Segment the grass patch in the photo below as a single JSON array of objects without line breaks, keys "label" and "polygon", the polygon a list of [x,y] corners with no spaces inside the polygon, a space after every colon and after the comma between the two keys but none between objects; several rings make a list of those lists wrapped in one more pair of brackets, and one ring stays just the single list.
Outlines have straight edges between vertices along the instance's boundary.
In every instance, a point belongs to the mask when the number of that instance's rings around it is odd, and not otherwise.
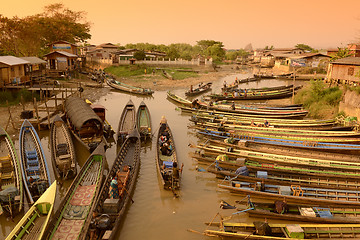
[{"label": "grass patch", "polygon": [[327,87],[322,81],[316,80],[317,81],[312,80],[309,86],[305,88],[300,90],[295,96],[295,103],[299,104],[303,104],[305,109],[309,110],[309,116],[315,118],[330,118],[335,117],[338,112],[338,106],[342,96],[343,92],[337,87]]},{"label": "grass patch", "polygon": [[7,102],[5,101],[8,101],[8,105],[10,105],[10,106],[19,104],[21,102],[21,98],[23,99],[24,103],[33,101],[33,97],[35,97],[38,101],[40,98],[39,94],[36,94],[33,96],[32,93],[26,89],[21,89],[21,90],[17,92],[13,92],[7,91],[0,92],[0,106],[2,107],[7,106]]},{"label": "grass patch", "polygon": [[180,80],[192,77],[197,77],[199,73],[188,71],[180,71],[183,70],[191,70],[191,68],[161,68],[151,67],[144,65],[129,65],[125,66],[111,66],[103,70],[108,73],[109,73],[118,77],[130,78],[135,81],[139,82],[141,81],[145,81],[149,80],[149,78],[154,76],[159,77],[164,77],[162,73],[163,70],[170,74],[176,80]]}]

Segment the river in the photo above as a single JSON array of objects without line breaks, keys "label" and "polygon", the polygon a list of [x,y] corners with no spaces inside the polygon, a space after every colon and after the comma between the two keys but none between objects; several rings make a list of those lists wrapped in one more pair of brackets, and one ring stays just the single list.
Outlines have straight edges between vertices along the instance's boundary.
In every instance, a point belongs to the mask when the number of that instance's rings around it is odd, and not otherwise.
[{"label": "river", "polygon": [[[112,91],[108,94],[100,98],[96,103],[104,105],[107,109],[106,118],[116,131],[122,110],[130,98],[138,108],[141,101],[145,102],[151,113],[153,133],[156,136],[161,116],[165,116],[174,136],[179,162],[184,164],[181,185],[180,198],[174,198],[172,192],[161,189],[155,163],[155,137],[152,142],[142,145],[140,170],[133,198],[134,202],[130,206],[121,227],[118,232],[118,239],[123,240],[148,239],[148,240],[207,239],[206,237],[188,229],[195,230],[201,232],[207,228],[204,222],[210,222],[218,212],[223,216],[230,215],[233,211],[219,209],[221,199],[231,203],[242,198],[217,188],[217,184],[221,182],[212,174],[196,170],[198,163],[187,155],[195,150],[189,147],[190,142],[196,144],[199,140],[196,136],[194,130],[188,129],[190,115],[181,113],[175,104],[166,99],[166,91],[156,91],[152,97],[139,97],[116,91]],[[292,84],[292,80],[265,79],[260,81],[241,84],[241,88],[250,88],[269,87]],[[4,239],[11,230],[22,217],[18,216],[12,221],[0,215],[0,239]],[[44,148],[52,179],[56,179],[51,164],[48,131],[42,131],[40,135],[42,144]],[[213,82],[213,92],[219,92],[223,82],[232,83],[236,78],[241,79],[250,77],[250,73],[231,75]],[[56,203],[57,206],[72,180],[63,182],[59,180],[62,184],[58,188]],[[76,144],[78,162],[81,166],[89,155],[80,145]],[[106,152],[108,166],[112,165],[116,152],[116,144],[113,144]],[[172,92],[183,97],[186,89],[177,89]],[[292,100],[273,100],[278,104],[290,104]],[[246,214],[233,215],[243,221]],[[15,144],[18,151],[19,148],[17,139]],[[219,221],[219,215],[213,221]],[[201,169],[206,167],[199,165]],[[297,85],[302,83],[296,82]]]}]

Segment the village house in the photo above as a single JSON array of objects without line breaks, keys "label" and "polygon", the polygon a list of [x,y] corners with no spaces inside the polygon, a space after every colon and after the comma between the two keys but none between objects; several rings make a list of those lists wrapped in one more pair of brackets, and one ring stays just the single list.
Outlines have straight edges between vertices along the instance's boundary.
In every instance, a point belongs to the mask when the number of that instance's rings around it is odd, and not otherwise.
[{"label": "village house", "polygon": [[27,82],[31,79],[29,77],[25,75],[25,69],[26,65],[30,63],[29,61],[16,57],[12,56],[0,56],[0,87],[4,87],[5,85],[12,84],[18,84]]},{"label": "village house", "polygon": [[348,50],[349,48],[349,54],[350,52],[351,56],[356,57],[360,57],[360,44],[352,43],[351,43],[347,45]]},{"label": "village house", "polygon": [[18,57],[20,58],[29,62],[29,63],[25,65],[25,75],[29,77],[31,81],[36,80],[40,78],[42,78],[46,76],[46,61],[36,57]]},{"label": "village house", "polygon": [[347,84],[355,84],[359,85],[360,83],[360,57],[346,57],[348,58],[339,59],[335,61],[330,63],[329,66],[327,76],[327,81],[332,82]]},{"label": "village house", "polygon": [[113,59],[115,54],[118,50],[118,46],[115,45],[111,43],[105,43],[95,47],[95,49],[90,50],[86,52],[86,61],[89,62],[95,62],[100,63],[111,64],[113,63]]},{"label": "village house", "polygon": [[64,75],[66,72],[74,70],[77,66],[78,53],[77,46],[74,44],[64,41],[59,41],[49,44],[51,52],[43,56],[47,63],[47,68],[49,72],[49,74],[55,76]]}]

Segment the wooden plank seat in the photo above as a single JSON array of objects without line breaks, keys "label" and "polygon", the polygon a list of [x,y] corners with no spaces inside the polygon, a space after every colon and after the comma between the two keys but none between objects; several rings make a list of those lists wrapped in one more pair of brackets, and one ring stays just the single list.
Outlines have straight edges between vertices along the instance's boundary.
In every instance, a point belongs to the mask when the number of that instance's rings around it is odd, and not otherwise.
[{"label": "wooden plank seat", "polygon": [[25,234],[29,234],[29,231],[32,226],[36,226],[35,225],[34,221],[39,217],[40,217],[40,215],[35,209],[32,216],[27,218],[27,223],[21,226],[21,230],[19,234],[15,237],[18,239],[22,239],[22,238]]},{"label": "wooden plank seat", "polygon": [[2,173],[0,173],[0,180],[1,182],[5,181],[9,181],[10,179],[10,181],[15,179],[15,175],[14,171],[10,171],[12,172]]},{"label": "wooden plank seat", "polygon": [[68,152],[68,145],[65,143],[61,143],[63,144],[58,144],[56,147],[56,152],[57,156],[65,155],[68,154],[69,150]]},{"label": "wooden plank seat", "polygon": [[13,169],[13,163],[12,159],[10,155],[8,155],[0,157],[0,171],[3,172],[8,171]]}]

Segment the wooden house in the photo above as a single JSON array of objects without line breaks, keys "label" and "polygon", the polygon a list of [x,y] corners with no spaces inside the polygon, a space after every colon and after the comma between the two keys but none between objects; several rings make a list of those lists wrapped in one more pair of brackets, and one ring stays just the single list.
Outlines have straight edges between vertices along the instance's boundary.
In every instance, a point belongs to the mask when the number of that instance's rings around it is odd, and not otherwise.
[{"label": "wooden house", "polygon": [[0,87],[4,87],[5,85],[12,84],[18,84],[26,82],[30,80],[25,74],[25,68],[28,63],[29,65],[29,61],[17,57],[11,56],[0,56]]},{"label": "wooden house", "polygon": [[77,67],[77,63],[78,55],[77,45],[64,41],[59,41],[52,43],[49,45],[50,49],[50,53],[44,55],[44,59],[46,60],[47,64],[47,68],[49,72],[50,75],[54,75],[56,76],[65,74],[67,71],[71,71],[75,69]]},{"label": "wooden house", "polygon": [[327,76],[327,80],[333,82],[348,84],[355,84],[359,85],[360,81],[360,57],[346,57],[348,58],[339,59],[335,61],[330,63],[328,70]]},{"label": "wooden house", "polygon": [[20,57],[20,58],[29,62],[25,67],[25,75],[29,77],[31,79],[29,80],[34,80],[38,78],[45,77],[46,73],[46,61],[36,57]]},{"label": "wooden house", "polygon": [[290,61],[297,60],[303,60],[303,63],[304,61],[306,67],[320,67],[327,68],[327,66],[329,62],[331,57],[327,55],[320,53],[304,53],[299,55],[298,55],[291,57],[290,56]]},{"label": "wooden house", "polygon": [[348,50],[349,48],[349,53],[354,57],[360,57],[360,44],[355,43],[351,43],[347,45]]}]

